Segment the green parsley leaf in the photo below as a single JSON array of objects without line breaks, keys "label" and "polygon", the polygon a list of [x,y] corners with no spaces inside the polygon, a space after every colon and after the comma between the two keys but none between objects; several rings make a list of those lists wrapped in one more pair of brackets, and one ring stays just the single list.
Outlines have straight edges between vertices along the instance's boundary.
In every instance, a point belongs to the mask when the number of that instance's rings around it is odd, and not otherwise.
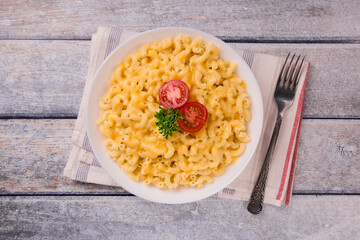
[{"label": "green parsley leaf", "polygon": [[156,117],[159,121],[155,123],[156,125],[159,129],[160,134],[162,134],[167,140],[169,136],[172,136],[174,131],[178,131],[179,129],[179,125],[178,127],[177,121],[180,117],[182,119],[185,117],[177,110],[172,108],[168,109],[165,109],[160,106],[160,111],[155,113],[155,119]]}]

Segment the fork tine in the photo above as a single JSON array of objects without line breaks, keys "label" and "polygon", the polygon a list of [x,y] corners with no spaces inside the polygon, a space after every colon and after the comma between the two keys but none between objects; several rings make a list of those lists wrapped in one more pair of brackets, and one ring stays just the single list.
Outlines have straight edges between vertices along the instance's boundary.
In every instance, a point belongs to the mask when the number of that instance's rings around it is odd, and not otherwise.
[{"label": "fork tine", "polygon": [[296,62],[294,63],[296,64],[293,64],[291,71],[289,75],[290,80],[289,87],[294,81],[295,83],[295,79],[294,78],[298,64],[299,60],[301,56],[299,55],[297,58]]},{"label": "fork tine", "polygon": [[286,83],[290,80],[291,80],[292,73],[293,69],[293,61],[295,57],[295,54],[293,54],[293,55],[289,64],[289,65],[286,70],[285,77],[283,85],[284,87]]},{"label": "fork tine", "polygon": [[296,72],[295,76],[294,80],[295,78],[295,87],[298,83],[300,78],[300,74],[304,61],[305,57],[303,57],[300,65]]},{"label": "fork tine", "polygon": [[279,86],[282,79],[282,76],[285,68],[286,68],[289,56],[290,56],[290,52],[289,52],[284,62],[283,66],[279,75],[277,83],[277,87]]}]

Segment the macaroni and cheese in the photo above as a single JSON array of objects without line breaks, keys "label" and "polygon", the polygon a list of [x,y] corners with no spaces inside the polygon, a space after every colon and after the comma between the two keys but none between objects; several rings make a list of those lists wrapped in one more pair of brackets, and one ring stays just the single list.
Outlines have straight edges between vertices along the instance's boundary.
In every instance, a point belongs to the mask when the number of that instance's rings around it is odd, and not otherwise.
[{"label": "macaroni and cheese", "polygon": [[[126,172],[132,180],[154,185],[160,188],[174,189],[180,186],[202,188],[204,184],[213,182],[213,177],[222,175],[227,167],[237,160],[244,151],[247,143],[250,139],[247,133],[247,124],[250,120],[250,102],[246,89],[246,83],[234,73],[236,65],[219,57],[218,49],[213,43],[206,43],[200,38],[192,39],[188,36],[179,35],[174,38],[167,38],[142,46],[141,50],[129,55],[119,63],[110,78],[111,87],[98,103],[102,110],[97,122],[99,129],[106,138],[105,143],[109,152],[109,156]],[[162,85],[173,79],[179,79],[186,83],[190,92],[190,101],[196,101],[206,106],[208,113],[208,118],[206,124],[199,132],[189,133],[182,131],[174,132],[173,136],[166,139],[159,133],[154,115],[160,104],[158,92]]]}]

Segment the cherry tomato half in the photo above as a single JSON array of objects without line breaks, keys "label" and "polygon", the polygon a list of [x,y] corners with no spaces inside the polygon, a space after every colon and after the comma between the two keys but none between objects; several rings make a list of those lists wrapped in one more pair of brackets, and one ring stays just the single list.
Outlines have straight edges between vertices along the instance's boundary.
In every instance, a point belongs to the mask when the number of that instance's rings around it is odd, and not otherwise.
[{"label": "cherry tomato half", "polygon": [[203,127],[206,122],[208,115],[208,113],[206,107],[200,103],[196,102],[188,102],[183,106],[179,109],[180,113],[184,116],[184,119],[178,119],[178,123],[180,128],[185,131],[193,133],[198,131]]},{"label": "cherry tomato half", "polygon": [[178,108],[182,106],[188,101],[189,97],[189,89],[185,82],[184,82],[180,80],[173,80],[168,82],[161,87],[159,91],[159,98],[161,103],[164,108],[174,108],[174,109]]}]

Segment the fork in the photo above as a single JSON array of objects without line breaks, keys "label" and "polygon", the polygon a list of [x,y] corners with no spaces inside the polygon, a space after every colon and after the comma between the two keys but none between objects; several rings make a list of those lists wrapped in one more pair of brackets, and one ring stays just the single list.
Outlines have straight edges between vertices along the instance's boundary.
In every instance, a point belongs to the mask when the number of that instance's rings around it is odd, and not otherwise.
[{"label": "fork", "polygon": [[273,155],[279,133],[280,128],[285,110],[293,103],[297,85],[298,85],[300,73],[304,62],[304,57],[300,60],[301,56],[296,57],[294,53],[291,58],[289,58],[291,54],[289,53],[286,59],[278,78],[276,87],[274,95],[274,99],[276,103],[278,111],[276,123],[272,135],[269,147],[258,178],[254,188],[247,208],[250,213],[257,214],[261,212],[262,208],[265,190],[270,163]]}]

